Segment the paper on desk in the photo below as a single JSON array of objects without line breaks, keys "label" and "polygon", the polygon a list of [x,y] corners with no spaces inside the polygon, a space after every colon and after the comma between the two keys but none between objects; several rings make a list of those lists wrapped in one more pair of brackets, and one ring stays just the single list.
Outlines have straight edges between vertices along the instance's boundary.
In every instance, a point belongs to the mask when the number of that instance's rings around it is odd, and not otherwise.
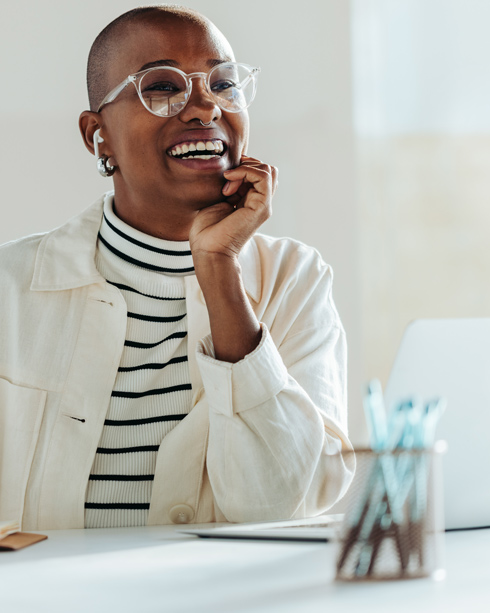
[{"label": "paper on desk", "polygon": [[4,521],[0,522],[0,540],[1,540],[9,535],[19,531],[19,525],[17,521]]}]

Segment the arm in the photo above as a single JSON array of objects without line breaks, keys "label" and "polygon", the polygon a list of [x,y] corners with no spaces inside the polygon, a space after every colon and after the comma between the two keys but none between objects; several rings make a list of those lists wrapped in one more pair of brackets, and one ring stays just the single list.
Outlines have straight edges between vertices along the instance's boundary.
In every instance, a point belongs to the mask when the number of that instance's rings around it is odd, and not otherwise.
[{"label": "arm", "polygon": [[301,316],[296,318],[278,350],[265,326],[260,326],[244,291],[238,258],[241,248],[270,214],[272,196],[278,171],[251,158],[243,157],[241,166],[224,174],[228,181],[223,190],[228,201],[199,211],[190,235],[196,273],[206,301],[211,325],[211,335],[201,346],[198,360],[210,408],[210,434],[207,458],[207,470],[218,505],[229,521],[265,520],[321,513],[337,499],[348,483],[350,473],[338,451],[351,446],[336,416],[345,417],[345,336],[340,323],[322,327],[320,322],[331,322],[336,312],[330,297],[330,273],[326,266],[315,286],[317,297],[311,296]]},{"label": "arm", "polygon": [[[331,276],[328,268],[298,315],[292,322],[288,312],[276,314],[271,329],[286,324],[290,330],[277,347],[265,326],[260,344],[253,352],[234,365],[213,359],[212,337],[203,339],[197,355],[210,407],[210,433],[207,461],[207,468],[218,505],[229,521],[251,521],[316,515],[326,511],[343,493],[350,482],[354,466],[347,464],[340,452],[351,449],[346,433],[346,400],[345,396],[346,350],[345,335],[329,295]],[[317,322],[316,328],[311,327],[312,320]],[[297,287],[300,294],[307,288]]]},{"label": "arm", "polygon": [[225,173],[226,183],[222,191],[227,201],[204,209],[199,212],[192,227],[189,238],[197,277],[207,305],[216,359],[235,363],[256,348],[261,338],[260,325],[251,308],[243,286],[238,256],[244,244],[248,241],[258,228],[271,215],[271,200],[277,181],[277,169],[246,156],[242,156],[242,162],[240,166]]}]

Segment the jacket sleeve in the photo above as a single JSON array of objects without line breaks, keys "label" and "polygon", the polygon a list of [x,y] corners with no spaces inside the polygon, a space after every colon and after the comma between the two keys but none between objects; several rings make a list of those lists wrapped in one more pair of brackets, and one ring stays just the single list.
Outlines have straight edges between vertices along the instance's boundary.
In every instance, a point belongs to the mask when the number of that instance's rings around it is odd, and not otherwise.
[{"label": "jacket sleeve", "polygon": [[259,346],[236,364],[215,360],[211,336],[206,337],[198,344],[197,357],[210,409],[210,427],[207,457],[207,468],[216,503],[229,522],[268,520],[312,516],[323,513],[344,494],[352,478],[354,467],[353,453],[342,454],[352,449],[346,433],[346,345],[345,334],[331,297],[331,270],[325,266],[321,277],[307,293],[307,298],[291,319],[290,300],[283,299],[287,313],[276,312],[271,330],[281,317],[287,322],[287,332],[277,346],[265,324],[261,322],[262,336]]}]

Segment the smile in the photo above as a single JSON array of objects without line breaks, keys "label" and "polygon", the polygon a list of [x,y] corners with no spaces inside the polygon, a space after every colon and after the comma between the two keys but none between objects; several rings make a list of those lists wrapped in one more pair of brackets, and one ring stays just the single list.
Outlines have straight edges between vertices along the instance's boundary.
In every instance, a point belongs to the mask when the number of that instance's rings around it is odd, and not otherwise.
[{"label": "smile", "polygon": [[194,159],[198,158],[204,160],[221,157],[223,155],[225,148],[224,143],[218,139],[213,139],[211,140],[207,140],[191,141],[180,143],[167,151],[170,156],[180,159]]}]

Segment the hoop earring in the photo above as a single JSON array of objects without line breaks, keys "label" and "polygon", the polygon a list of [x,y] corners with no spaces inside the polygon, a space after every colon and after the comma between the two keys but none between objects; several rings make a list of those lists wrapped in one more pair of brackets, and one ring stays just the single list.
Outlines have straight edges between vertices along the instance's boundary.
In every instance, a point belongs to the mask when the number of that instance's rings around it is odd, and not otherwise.
[{"label": "hoop earring", "polygon": [[108,177],[113,175],[116,169],[116,166],[111,166],[108,162],[108,156],[104,154],[99,155],[99,151],[98,144],[105,141],[100,136],[100,129],[97,129],[94,133],[93,138],[94,150],[97,161],[96,163],[99,174],[104,177]]},{"label": "hoop earring", "polygon": [[104,177],[108,177],[113,175],[116,169],[116,166],[112,166],[108,164],[108,157],[103,154],[97,160],[97,169],[100,175]]}]

